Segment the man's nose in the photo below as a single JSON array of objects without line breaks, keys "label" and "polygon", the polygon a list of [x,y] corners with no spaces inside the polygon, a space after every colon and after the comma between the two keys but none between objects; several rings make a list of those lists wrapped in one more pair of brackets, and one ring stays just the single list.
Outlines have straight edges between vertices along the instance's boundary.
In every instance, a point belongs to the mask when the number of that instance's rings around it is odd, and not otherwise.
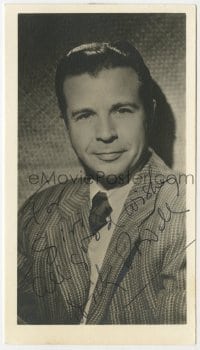
[{"label": "man's nose", "polygon": [[106,142],[104,143],[109,143],[114,141],[114,140],[118,138],[116,128],[112,119],[107,116],[105,116],[103,117],[98,119],[96,126],[96,140]]}]

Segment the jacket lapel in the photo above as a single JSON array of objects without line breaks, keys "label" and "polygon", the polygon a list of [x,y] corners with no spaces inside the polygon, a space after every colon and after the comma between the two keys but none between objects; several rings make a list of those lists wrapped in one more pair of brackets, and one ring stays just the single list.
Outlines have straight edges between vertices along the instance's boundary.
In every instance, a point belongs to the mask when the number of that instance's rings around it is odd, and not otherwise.
[{"label": "jacket lapel", "polygon": [[159,191],[159,186],[156,186],[155,181],[154,181],[157,168],[148,163],[138,175],[142,177],[146,176],[146,181],[142,180],[142,182],[133,186],[125,202],[106,253],[94,293],[94,294],[87,320],[87,324],[97,324],[104,323],[105,316],[107,312],[113,295],[117,288],[120,288],[119,284],[121,279],[124,277],[135,256],[140,251],[140,242],[151,239],[155,239],[149,231],[142,230],[142,226],[155,209],[155,205],[156,197]]},{"label": "jacket lapel", "polygon": [[90,264],[86,254],[90,237],[88,222],[89,212],[89,188],[87,185],[79,184],[72,185],[68,187],[67,186],[61,199],[56,207],[55,213],[52,217],[51,223],[48,227],[48,234],[49,246],[56,246],[56,259],[52,265],[56,278],[56,282],[60,289],[66,306],[66,313],[69,312],[73,320],[73,315],[76,315],[76,323],[80,323],[84,308],[87,301],[89,291],[90,279]]}]

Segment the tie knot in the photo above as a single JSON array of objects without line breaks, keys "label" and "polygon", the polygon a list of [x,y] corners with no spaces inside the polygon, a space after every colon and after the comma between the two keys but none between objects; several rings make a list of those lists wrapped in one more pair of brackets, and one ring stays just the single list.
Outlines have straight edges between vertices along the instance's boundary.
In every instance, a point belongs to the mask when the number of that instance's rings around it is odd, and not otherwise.
[{"label": "tie knot", "polygon": [[92,206],[89,218],[90,229],[92,234],[95,235],[98,231],[99,230],[107,224],[107,223],[106,219],[111,215],[112,209],[109,203],[106,193],[102,192],[99,191],[93,198],[92,202]]},{"label": "tie knot", "polygon": [[92,207],[97,205],[97,206],[102,204],[103,203],[109,202],[108,201],[107,194],[104,192],[99,191],[99,193],[98,191],[94,197],[93,196],[92,203]]}]

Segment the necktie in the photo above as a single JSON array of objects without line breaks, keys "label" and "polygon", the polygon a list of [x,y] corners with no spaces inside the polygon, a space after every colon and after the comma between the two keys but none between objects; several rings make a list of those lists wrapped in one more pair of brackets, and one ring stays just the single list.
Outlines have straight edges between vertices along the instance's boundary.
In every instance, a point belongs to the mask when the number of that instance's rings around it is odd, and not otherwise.
[{"label": "necktie", "polygon": [[92,202],[92,206],[89,217],[89,223],[92,236],[93,235],[94,235],[103,227],[107,224],[107,220],[106,222],[107,217],[109,217],[112,211],[112,209],[110,205],[109,204],[108,199],[106,193],[102,192],[99,191],[93,198]]}]

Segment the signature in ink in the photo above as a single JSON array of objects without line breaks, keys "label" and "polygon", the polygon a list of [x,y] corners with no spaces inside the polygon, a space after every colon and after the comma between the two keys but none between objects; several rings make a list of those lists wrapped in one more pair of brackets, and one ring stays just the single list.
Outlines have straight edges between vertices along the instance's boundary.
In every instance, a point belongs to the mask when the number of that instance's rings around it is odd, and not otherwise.
[{"label": "signature in ink", "polygon": [[[177,179],[176,176],[172,174],[167,176],[165,180],[164,178],[158,182],[157,181],[157,176],[163,175],[161,174],[154,174],[155,178],[153,182],[153,175],[152,168],[153,167],[149,166],[147,175],[148,181],[147,186],[146,184],[142,187],[143,189],[143,191],[146,195],[146,199],[150,199],[151,198],[153,194],[157,194],[163,186],[167,183],[170,185],[176,185],[176,192],[177,198],[179,195],[179,184]],[[146,180],[146,173],[145,175],[145,182]]]},{"label": "signature in ink", "polygon": [[[159,183],[155,181],[153,181],[153,174],[151,166],[148,167],[148,172],[145,176],[145,180],[147,184],[146,183],[142,186],[142,190],[144,195],[140,195],[132,199],[127,203],[125,203],[125,210],[128,216],[131,217],[141,208],[141,206],[145,205],[147,200],[151,199],[153,195],[157,196],[159,193],[161,189],[165,184],[174,185],[176,186],[176,195],[178,198],[180,192],[179,188],[179,184],[177,179],[176,176],[171,175],[165,179],[162,179]],[[148,178],[148,181],[146,181],[146,178]],[[160,174],[156,174],[155,177],[158,175]]]},{"label": "signature in ink", "polygon": [[[150,214],[136,227],[140,235],[132,247],[131,235],[127,231],[122,231],[118,237],[115,249],[118,255],[123,262],[123,266],[128,272],[132,267],[133,258],[137,253],[141,254],[140,246],[142,242],[157,243],[160,235],[144,225],[153,214],[157,214],[161,222],[158,228],[159,233],[164,233],[167,224],[169,224],[173,216],[188,213],[189,209],[181,211],[177,211],[171,208],[168,202],[164,202],[164,207],[157,206],[158,196],[161,189],[167,182],[169,184],[169,179],[155,185],[152,179],[152,170],[149,166],[149,183],[142,188],[144,196],[140,195],[131,200],[128,204],[125,204],[125,211],[130,218],[136,212],[155,194],[155,199],[153,208]],[[42,223],[39,221],[38,214],[42,208],[36,208],[36,204],[33,200],[31,215],[25,226],[26,230],[28,226],[33,220],[42,231],[37,232],[31,247],[32,252],[42,259],[47,265],[56,269],[57,273],[56,278],[51,268],[48,274],[51,284],[47,286],[45,284],[45,277],[42,273],[34,276],[33,268],[32,264],[24,277],[24,281],[32,277],[32,286],[33,290],[38,297],[44,297],[45,295],[55,293],[57,286],[72,278],[70,275],[66,276],[61,272],[61,268],[57,261],[58,248],[54,245],[48,245],[47,232],[42,230]],[[92,298],[95,305],[102,296],[109,284],[113,285],[113,290],[120,288],[127,292],[120,284],[124,276],[122,273],[115,281],[111,281],[111,275],[113,270],[113,266],[109,266],[106,274],[104,276],[96,264],[98,276],[96,287],[88,299]],[[81,246],[82,254],[71,253],[70,257],[72,265],[83,265],[88,272],[89,268],[85,258],[87,251],[88,242],[94,236],[90,234],[85,236],[81,240]],[[74,238],[79,225],[85,231],[83,219],[80,213],[76,213],[77,218],[73,223],[69,233]],[[65,187],[63,187],[56,200],[48,204],[45,209],[48,215],[52,214],[54,207],[58,207],[65,189]],[[81,305],[70,300],[67,302],[85,317],[88,316],[84,309],[85,304]],[[156,276],[155,274],[124,307],[128,307]],[[113,225],[122,229],[126,226],[114,222],[110,216],[107,222],[107,227],[109,231]],[[179,195],[179,185],[175,178],[171,179],[175,181],[171,184],[175,184],[177,198]],[[94,238],[98,241],[101,237],[100,232],[97,232]],[[60,227],[63,243],[66,243],[62,230]],[[195,241],[191,241],[185,248],[189,247]],[[42,288],[38,292],[38,283]],[[44,184],[36,191],[37,193]]]},{"label": "signature in ink", "polygon": [[[32,288],[35,293],[38,297],[43,297],[47,294],[51,294],[55,292],[57,285],[60,285],[65,280],[71,279],[71,276],[65,276],[61,273],[60,269],[60,265],[56,262],[57,254],[57,247],[54,245],[48,245],[47,242],[46,232],[40,232],[35,234],[35,238],[32,244],[31,249],[37,256],[36,258],[43,260],[43,262],[50,266],[50,267],[54,265],[54,269],[55,269],[57,273],[57,277],[56,279],[53,272],[51,269],[47,274],[51,283],[47,287],[44,282],[46,276],[42,274],[35,274],[33,268],[34,264],[33,262],[21,282],[26,283],[31,277],[32,283]],[[39,292],[37,288],[38,282],[42,288]]]},{"label": "signature in ink", "polygon": [[[135,301],[140,294],[144,291],[153,280],[157,278],[157,276],[162,272],[161,268],[157,273],[155,273],[143,287],[139,289],[139,290],[134,296],[130,301],[129,299],[129,302],[123,305],[125,309],[126,308],[131,305],[131,303]],[[185,250],[189,248],[196,240],[195,239],[191,241],[179,252],[178,252],[176,256],[172,258],[170,262],[173,262],[177,257],[178,256]]]}]

